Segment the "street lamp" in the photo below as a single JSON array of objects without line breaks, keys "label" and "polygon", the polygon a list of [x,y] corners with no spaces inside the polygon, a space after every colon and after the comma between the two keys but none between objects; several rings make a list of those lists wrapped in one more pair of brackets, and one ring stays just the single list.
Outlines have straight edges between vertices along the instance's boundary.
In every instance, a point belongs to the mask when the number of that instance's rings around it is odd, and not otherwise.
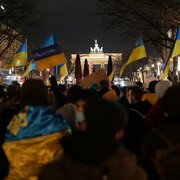
[{"label": "street lamp", "polygon": [[159,62],[157,63],[158,69],[157,75],[160,76],[160,67],[161,63]]}]

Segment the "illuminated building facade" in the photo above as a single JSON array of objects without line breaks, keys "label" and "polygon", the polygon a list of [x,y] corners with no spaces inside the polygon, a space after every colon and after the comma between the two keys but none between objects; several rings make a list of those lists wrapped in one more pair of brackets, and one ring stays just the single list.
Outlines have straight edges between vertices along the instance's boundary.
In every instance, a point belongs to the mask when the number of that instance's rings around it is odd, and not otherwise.
[{"label": "illuminated building facade", "polygon": [[[89,73],[91,74],[92,72],[102,68],[106,70],[107,69],[108,59],[110,55],[111,55],[113,63],[114,65],[115,61],[121,61],[122,59],[122,53],[107,53],[103,52],[103,47],[99,47],[97,40],[95,40],[95,45],[94,47],[90,47],[90,53],[84,54],[78,54],[80,55],[82,70],[83,70],[85,59],[89,60],[88,61],[89,67]],[[74,63],[76,58],[77,54],[71,54],[71,59],[73,64]]]}]

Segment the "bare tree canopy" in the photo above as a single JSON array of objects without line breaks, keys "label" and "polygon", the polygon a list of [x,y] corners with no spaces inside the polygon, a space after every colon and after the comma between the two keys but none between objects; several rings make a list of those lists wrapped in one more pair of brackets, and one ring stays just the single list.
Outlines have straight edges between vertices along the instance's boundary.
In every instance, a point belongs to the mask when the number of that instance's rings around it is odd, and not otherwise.
[{"label": "bare tree canopy", "polygon": [[34,25],[37,23],[41,16],[41,1],[37,0],[0,0],[0,44],[1,46],[0,51],[0,55],[1,55],[11,46],[15,39],[16,40],[21,41],[24,34],[28,32],[30,26]]},{"label": "bare tree canopy", "polygon": [[162,59],[165,59],[164,52],[164,48],[171,48],[174,40],[175,33],[180,23],[180,0],[99,0],[100,5],[99,6],[99,11],[101,15],[107,15],[108,19],[108,25],[112,28],[120,28],[120,30],[123,35],[132,36],[134,37],[138,35],[142,34],[146,42],[150,42],[156,49]]}]

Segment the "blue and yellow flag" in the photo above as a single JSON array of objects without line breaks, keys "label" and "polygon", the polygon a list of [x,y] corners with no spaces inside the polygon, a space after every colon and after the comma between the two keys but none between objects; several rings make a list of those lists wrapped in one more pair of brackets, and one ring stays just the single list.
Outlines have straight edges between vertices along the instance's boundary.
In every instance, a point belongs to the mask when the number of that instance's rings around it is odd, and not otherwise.
[{"label": "blue and yellow flag", "polygon": [[64,64],[60,67],[60,78],[62,79],[68,76],[68,71],[66,63]]},{"label": "blue and yellow flag", "polygon": [[[40,48],[43,48],[54,45],[56,41],[55,34],[55,32],[51,33],[49,37],[44,41]],[[24,74],[24,76],[27,76],[32,70],[36,70],[37,68],[36,64],[33,60],[29,65]]]},{"label": "blue and yellow flag", "polygon": [[165,66],[164,66],[162,79],[164,80],[168,75],[170,67],[170,59],[179,55],[180,53],[180,27],[179,27],[177,32],[175,42],[171,52],[170,53],[168,57],[166,63],[165,61]]},{"label": "blue and yellow flag", "polygon": [[41,47],[41,48],[38,49],[34,51],[32,51],[33,60],[35,61],[36,65],[38,70],[44,70],[44,69],[53,67],[57,65],[66,63],[66,59],[64,54],[61,49],[60,45],[56,43],[55,34],[56,33],[52,33],[45,41]]},{"label": "blue and yellow flag", "polygon": [[43,70],[47,68],[50,68],[57,65],[61,64],[66,63],[66,59],[65,56],[60,47],[58,44],[57,44],[43,48],[38,49],[32,52],[33,58],[37,66],[38,71],[39,70]]},{"label": "blue and yellow flag", "polygon": [[24,77],[28,75],[31,71],[36,70],[36,63],[32,62],[31,62],[25,72],[23,76],[24,76]]},{"label": "blue and yellow flag", "polygon": [[10,68],[13,67],[19,66],[23,66],[27,64],[27,40],[24,40],[24,41],[13,57],[12,61],[9,66]]},{"label": "blue and yellow flag", "polygon": [[5,179],[12,180],[23,179],[32,180],[36,180],[40,171],[42,166],[61,157],[63,152],[62,148],[59,142],[62,137],[69,134],[68,129],[69,128],[66,120],[61,116],[56,114],[52,111],[50,107],[44,106],[26,106],[16,115],[12,119],[7,129],[5,140],[3,147],[8,158],[10,165],[8,177]]},{"label": "blue and yellow flag", "polygon": [[114,67],[113,71],[111,73],[108,77],[108,78],[110,82],[112,81],[114,77],[115,71],[116,68]]},{"label": "blue and yellow flag", "polygon": [[56,37],[55,32],[54,32],[50,34],[48,38],[44,41],[41,47],[42,48],[54,45],[56,42]]},{"label": "blue and yellow flag", "polygon": [[122,76],[125,69],[127,65],[129,65],[131,63],[141,59],[147,57],[147,55],[144,44],[143,43],[142,37],[141,35],[138,39],[138,41],[136,43],[134,48],[131,53],[127,62],[123,64],[123,66],[121,68],[120,73],[120,77]]}]

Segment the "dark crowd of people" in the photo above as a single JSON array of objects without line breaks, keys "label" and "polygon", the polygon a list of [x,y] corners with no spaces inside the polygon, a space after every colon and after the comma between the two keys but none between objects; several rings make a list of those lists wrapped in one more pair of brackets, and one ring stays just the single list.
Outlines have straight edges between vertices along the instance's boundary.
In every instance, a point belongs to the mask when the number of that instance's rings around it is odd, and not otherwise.
[{"label": "dark crowd of people", "polygon": [[89,89],[84,89],[78,85],[74,85],[69,88],[62,84],[58,85],[55,76],[52,75],[50,79],[51,86],[47,88],[41,80],[30,79],[25,81],[21,88],[18,83],[11,84],[6,88],[0,84],[0,179],[15,180],[70,180],[74,179],[81,180],[158,180],[180,180],[180,84],[173,84],[169,81],[153,81],[149,83],[148,90],[144,88],[142,83],[138,82],[133,86],[129,87],[119,87],[112,85],[106,80],[102,80],[97,84],[93,83]]}]

